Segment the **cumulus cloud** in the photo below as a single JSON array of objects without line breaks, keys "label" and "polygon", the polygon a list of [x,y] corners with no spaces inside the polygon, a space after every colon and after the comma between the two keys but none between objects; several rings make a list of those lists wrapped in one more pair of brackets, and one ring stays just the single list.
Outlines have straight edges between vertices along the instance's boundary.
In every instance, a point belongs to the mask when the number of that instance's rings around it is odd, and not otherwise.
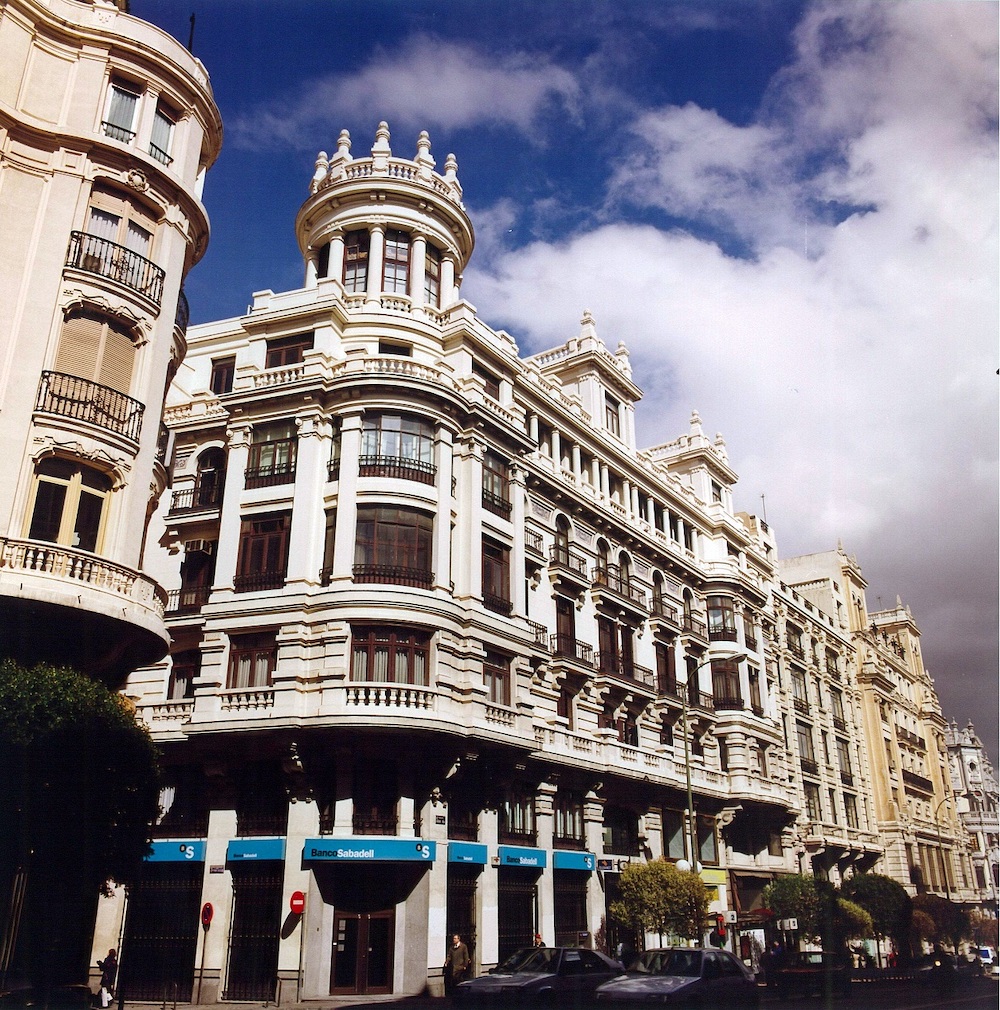
[{"label": "cumulus cloud", "polygon": [[[637,380],[648,391],[639,421],[646,445],[675,437],[697,406],[709,431],[722,430],[742,481],[736,497],[743,508],[759,512],[761,492],[784,554],[830,549],[840,540],[856,555],[887,606],[901,593],[925,632],[925,655],[956,718],[980,711],[971,672],[995,686],[996,607],[996,562],[997,414],[997,10],[992,4],[827,4],[810,7],[797,30],[795,58],[775,79],[757,120],[742,126],[693,105],[647,110],[633,122],[634,141],[610,175],[605,223],[559,242],[502,250],[467,275],[466,290],[486,317],[513,331],[524,351],[559,343],[575,333],[582,307],[592,309],[605,342],[629,344]],[[687,227],[672,231],[625,218],[625,203],[662,210]],[[701,225],[720,229],[752,248],[753,255],[737,259],[702,237]],[[990,629],[986,639],[970,640],[969,627]],[[963,661],[987,665],[976,672],[961,668]]]},{"label": "cumulus cloud", "polygon": [[488,54],[473,45],[446,41],[425,34],[408,39],[398,50],[377,52],[361,71],[345,75],[331,74],[308,82],[297,94],[276,99],[235,118],[228,134],[238,146],[253,149],[312,147],[317,136],[336,137],[344,121],[378,122],[384,118],[394,125],[419,129],[454,129],[477,125],[506,124],[528,135],[537,117],[554,106],[576,115],[580,88],[573,74],[535,53]]}]

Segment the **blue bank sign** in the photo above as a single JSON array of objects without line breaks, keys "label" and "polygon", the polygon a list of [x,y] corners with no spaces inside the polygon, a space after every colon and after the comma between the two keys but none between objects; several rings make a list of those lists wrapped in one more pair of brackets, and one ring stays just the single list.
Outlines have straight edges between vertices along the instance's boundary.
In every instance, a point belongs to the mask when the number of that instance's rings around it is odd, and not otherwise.
[{"label": "blue bank sign", "polygon": [[339,839],[325,838],[306,839],[304,847],[304,861],[309,862],[433,862],[436,857],[436,842],[419,839],[387,838],[359,838]]},{"label": "blue bank sign", "polygon": [[262,861],[269,860],[283,860],[285,853],[285,840],[281,838],[261,838],[247,840],[229,841],[227,848],[227,862],[236,862],[252,860]]},{"label": "blue bank sign", "polygon": [[464,842],[448,841],[448,862],[455,863],[486,864],[487,860],[487,846],[484,844]]},{"label": "blue bank sign", "polygon": [[185,840],[183,841],[154,841],[151,846],[151,851],[144,859],[149,862],[205,862],[206,842],[203,840]]},{"label": "blue bank sign", "polygon": [[523,867],[544,868],[547,864],[547,855],[545,850],[533,848],[500,845],[498,849],[499,865],[509,867]]},{"label": "blue bank sign", "polygon": [[590,872],[595,870],[597,863],[595,853],[565,850],[554,850],[553,855],[553,869],[575,870]]}]

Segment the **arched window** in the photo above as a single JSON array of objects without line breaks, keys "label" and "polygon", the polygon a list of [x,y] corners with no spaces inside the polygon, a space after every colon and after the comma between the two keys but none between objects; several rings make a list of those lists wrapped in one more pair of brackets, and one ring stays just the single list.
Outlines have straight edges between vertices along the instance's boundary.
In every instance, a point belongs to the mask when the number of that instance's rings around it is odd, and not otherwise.
[{"label": "arched window", "polygon": [[43,460],[36,469],[31,515],[28,537],[94,552],[100,548],[107,517],[112,481],[108,475],[74,460],[55,457]]},{"label": "arched window", "polygon": [[561,515],[557,517],[553,549],[553,560],[564,565],[568,564],[570,547],[570,525],[568,521],[565,517]]},{"label": "arched window", "polygon": [[216,446],[205,451],[199,456],[197,466],[197,477],[195,495],[195,504],[199,507],[217,507],[221,505],[224,487],[226,467],[226,455],[223,449]]}]

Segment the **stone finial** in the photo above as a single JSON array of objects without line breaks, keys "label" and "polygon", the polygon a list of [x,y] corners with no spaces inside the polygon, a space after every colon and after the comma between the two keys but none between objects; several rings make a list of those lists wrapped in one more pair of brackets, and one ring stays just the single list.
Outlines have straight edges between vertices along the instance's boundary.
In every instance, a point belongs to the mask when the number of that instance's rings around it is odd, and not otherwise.
[{"label": "stone finial", "polygon": [[317,156],[315,163],[315,168],[310,187],[310,192],[315,193],[327,174],[329,165],[328,157],[325,151],[320,151]]},{"label": "stone finial", "polygon": [[390,140],[390,134],[387,122],[381,121],[378,126],[375,138],[375,142],[372,148],[372,155],[381,154],[391,155]]},{"label": "stone finial", "polygon": [[451,188],[458,198],[461,198],[462,192],[462,188],[457,178],[458,163],[454,153],[449,153],[446,158],[444,168],[444,180]]},{"label": "stone finial", "polygon": [[338,147],[336,155],[336,159],[347,160],[350,158],[351,143],[350,132],[346,129],[342,129],[338,138]]},{"label": "stone finial", "polygon": [[419,163],[429,162],[432,167],[435,163],[431,155],[431,144],[428,131],[425,130],[420,132],[417,141],[417,152],[415,160]]},{"label": "stone finial", "polygon": [[690,421],[690,435],[693,437],[703,437],[704,434],[700,416],[697,410],[693,409],[691,414]]},{"label": "stone finial", "polygon": [[728,461],[728,454],[725,442],[721,432],[717,432],[715,436],[714,445],[717,454],[723,461]]},{"label": "stone finial", "polygon": [[595,319],[589,309],[584,309],[580,322],[581,326],[580,339],[585,339],[589,338],[596,339],[597,335]]}]

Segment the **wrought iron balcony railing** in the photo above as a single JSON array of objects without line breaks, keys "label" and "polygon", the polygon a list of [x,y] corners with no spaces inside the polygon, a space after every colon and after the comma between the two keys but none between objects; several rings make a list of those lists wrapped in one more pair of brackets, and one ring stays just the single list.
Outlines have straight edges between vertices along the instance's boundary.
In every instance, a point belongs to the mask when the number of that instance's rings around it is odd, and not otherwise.
[{"label": "wrought iron balcony railing", "polygon": [[51,371],[43,371],[41,377],[34,410],[90,423],[123,436],[138,443],[144,409],[144,405],[131,397],[95,382],[75,376]]},{"label": "wrought iron balcony railing", "polygon": [[395,584],[428,589],[433,585],[434,573],[427,569],[404,566],[371,564],[358,564],[353,566],[353,574],[355,582],[365,583]]},{"label": "wrought iron balcony railing", "polygon": [[484,488],[482,492],[482,505],[486,510],[508,520],[512,511],[512,503],[507,499],[502,496],[488,490]]},{"label": "wrought iron balcony railing", "polygon": [[283,587],[285,579],[285,570],[268,570],[239,574],[234,577],[234,589],[238,592],[248,592],[278,589]]},{"label": "wrought iron balcony railing", "polygon": [[646,608],[646,599],[645,592],[640,588],[632,584],[628,573],[622,570],[620,566],[611,564],[597,566],[594,571],[593,578],[595,584],[606,587],[619,596],[642,608]]},{"label": "wrought iron balcony railing", "polygon": [[556,633],[549,637],[550,649],[554,656],[570,659],[592,668],[594,664],[593,649],[591,645],[564,634]]},{"label": "wrought iron balcony railing", "polygon": [[415,481],[431,485],[435,483],[437,467],[433,464],[422,460],[396,456],[376,455],[361,455],[359,459],[359,477],[383,477]]},{"label": "wrought iron balcony railing", "polygon": [[103,133],[110,138],[126,143],[130,143],[136,136],[136,132],[129,129],[115,124],[108,121],[103,121],[101,125]]},{"label": "wrought iron balcony railing", "polygon": [[72,231],[65,265],[114,280],[160,304],[162,299],[165,271],[150,260],[124,246],[85,232]]}]

